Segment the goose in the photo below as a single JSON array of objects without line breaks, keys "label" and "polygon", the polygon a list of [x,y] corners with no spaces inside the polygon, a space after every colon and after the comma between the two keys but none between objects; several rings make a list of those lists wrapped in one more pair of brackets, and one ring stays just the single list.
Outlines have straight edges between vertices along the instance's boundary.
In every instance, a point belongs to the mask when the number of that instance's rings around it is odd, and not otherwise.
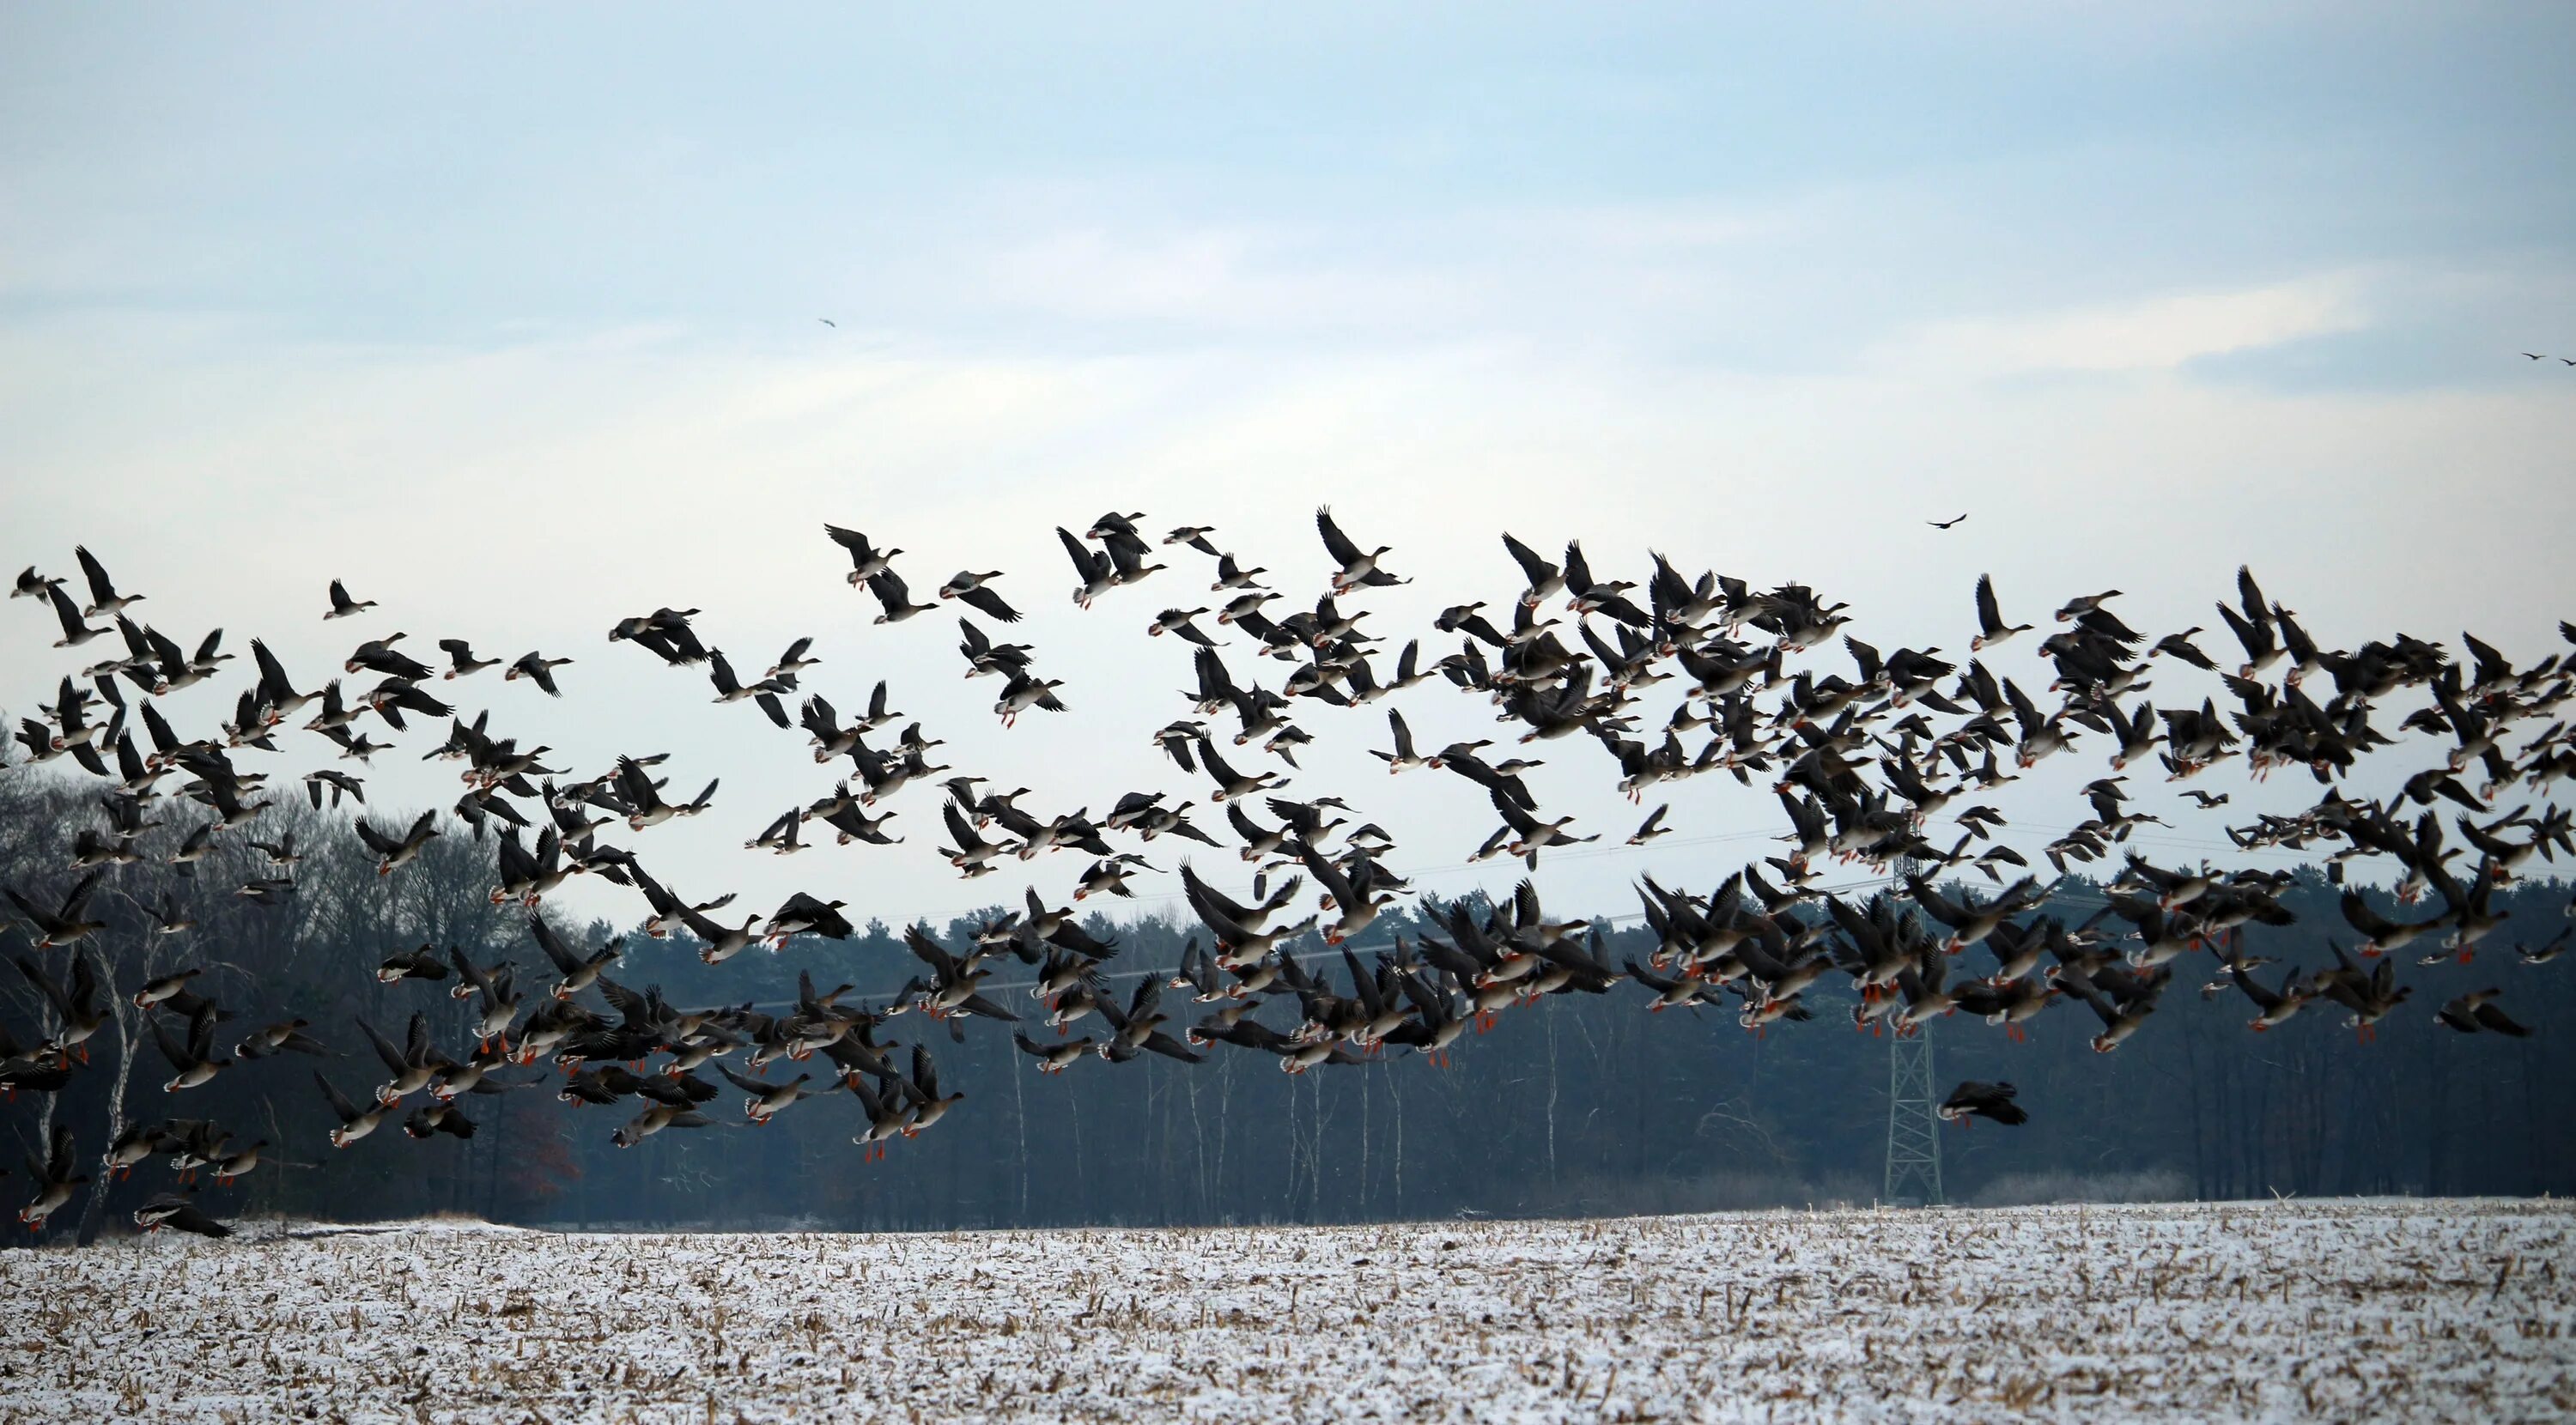
[{"label": "goose", "polygon": [[41,1230],[47,1218],[69,1202],[75,1187],[90,1181],[88,1174],[74,1174],[75,1151],[72,1131],[68,1125],[57,1122],[51,1132],[49,1154],[42,1160],[29,1153],[23,1159],[31,1179],[37,1186],[36,1196],[17,1214],[19,1220],[33,1232]]},{"label": "goose", "polygon": [[989,581],[1001,577],[1002,570],[978,574],[970,571],[961,571],[937,590],[937,597],[943,600],[955,599],[999,622],[1007,624],[1019,622],[1021,614],[989,586]]},{"label": "goose", "polygon": [[960,869],[970,879],[997,869],[988,863],[1014,849],[1006,844],[979,837],[958,802],[953,799],[943,805],[942,814],[954,846],[938,848],[953,867]]},{"label": "goose", "polygon": [[2395,922],[2378,915],[2354,889],[2346,888],[2340,897],[2339,908],[2347,924],[2365,938],[2356,949],[2366,958],[2401,950],[2420,935],[2440,929],[2446,917],[2420,922]]},{"label": "goose", "polygon": [[935,1063],[925,1048],[916,1043],[912,1048],[909,1078],[889,1078],[890,1083],[906,1091],[914,1104],[912,1121],[903,1128],[904,1137],[915,1137],[933,1125],[966,1096],[963,1091],[941,1095]]},{"label": "goose", "polygon": [[757,915],[749,916],[741,928],[728,928],[693,909],[682,914],[683,922],[702,943],[699,958],[708,965],[719,964],[751,946],[759,937],[755,929],[760,919]]},{"label": "goose", "polygon": [[[1218,577],[1210,586],[1210,592],[1225,592],[1231,590],[1258,589],[1257,579],[1268,572],[1266,567],[1256,566],[1249,569],[1244,569],[1230,552],[1219,555]],[[26,576],[22,576],[22,588]]]},{"label": "goose", "polygon": [[814,1096],[818,1091],[806,1088],[813,1076],[801,1073],[794,1080],[781,1084],[739,1074],[718,1063],[715,1070],[725,1079],[750,1095],[745,1104],[745,1117],[755,1125],[765,1126],[776,1116],[805,1098]]},{"label": "goose", "polygon": [[937,604],[921,605],[910,602],[908,587],[899,575],[888,569],[870,577],[867,581],[868,590],[880,603],[882,612],[871,621],[878,625],[900,623],[923,613],[937,612]]},{"label": "goose", "polygon": [[87,1042],[104,1024],[109,1012],[99,997],[101,986],[91,959],[76,956],[71,966],[68,986],[50,976],[33,960],[17,956],[15,963],[20,971],[52,1007],[58,1027],[47,1039],[45,1047],[61,1055],[76,1055],[85,1064],[88,1060]]},{"label": "goose", "polygon": [[1148,564],[1143,561],[1152,550],[1131,532],[1112,531],[1103,537],[1104,551],[1110,563],[1114,583],[1123,586],[1140,582],[1145,578],[1168,567],[1161,563]]},{"label": "goose", "polygon": [[837,833],[836,844],[845,845],[858,841],[876,845],[898,845],[906,838],[890,836],[884,832],[885,825],[896,813],[888,812],[873,818],[867,817],[854,805],[837,810],[823,818]]},{"label": "goose", "polygon": [[130,1124],[119,1132],[102,1158],[102,1166],[113,1182],[130,1176],[132,1168],[171,1144],[167,1124],[138,1123]]},{"label": "goose", "polygon": [[1154,870],[1141,856],[1122,854],[1097,861],[1084,872],[1074,893],[1074,900],[1079,901],[1094,895],[1133,896],[1126,883],[1140,870],[1150,872]]},{"label": "goose", "polygon": [[332,1052],[327,1046],[303,1031],[309,1027],[309,1021],[299,1018],[267,1024],[240,1041],[233,1050],[238,1058],[254,1059],[290,1051],[322,1056]]},{"label": "goose", "polygon": [[2285,980],[2280,989],[2274,990],[2255,980],[2242,960],[2230,960],[2228,968],[2230,978],[2239,990],[2257,1007],[2258,1012],[2248,1027],[2257,1032],[2265,1031],[2287,1020],[2304,1007],[2312,992],[2293,974]]},{"label": "goose", "polygon": [[1058,525],[1055,531],[1075,568],[1080,581],[1071,598],[1079,608],[1089,609],[1091,603],[1119,582],[1116,565],[1108,554],[1090,550],[1068,529]]},{"label": "goose", "polygon": [[450,668],[440,676],[445,681],[469,676],[492,667],[500,666],[501,660],[477,658],[467,640],[455,638],[439,639],[437,646],[449,656]]},{"label": "goose", "polygon": [[915,1112],[904,1095],[891,1090],[881,1097],[863,1077],[850,1080],[849,1089],[859,1099],[868,1122],[867,1128],[851,1141],[868,1149],[862,1161],[878,1161],[884,1157],[891,1139],[906,1132],[912,1125]]},{"label": "goose", "polygon": [[74,945],[106,928],[106,922],[88,918],[88,903],[106,871],[103,867],[90,869],[51,910],[31,902],[14,887],[7,889],[6,896],[28,927],[39,933],[33,948],[41,949]]},{"label": "goose", "polygon": [[[889,708],[889,691],[887,681],[880,678],[871,691],[866,712],[854,720],[854,726],[865,731],[879,730],[903,719],[907,715]],[[919,744],[924,746],[937,744]]]},{"label": "goose", "polygon": [[124,596],[118,594],[108,573],[94,555],[83,546],[76,547],[75,553],[92,595],[92,602],[81,611],[86,617],[106,617],[120,612],[143,599],[142,595]]},{"label": "goose", "polygon": [[523,678],[533,683],[549,696],[560,698],[561,694],[553,676],[553,669],[573,663],[570,657],[548,658],[538,650],[531,650],[510,664],[503,675],[505,681],[515,681]]},{"label": "goose", "polygon": [[2004,623],[1990,575],[1981,574],[1977,584],[1975,600],[1980,632],[1970,642],[1971,651],[1979,651],[2000,645],[2020,633],[2029,631],[2032,626],[2027,624],[2015,625]]},{"label": "goose", "polygon": [[1669,804],[1659,804],[1645,819],[1625,843],[1630,846],[1642,846],[1659,837],[1670,834],[1671,829],[1661,825],[1669,810]]},{"label": "goose", "polygon": [[402,1098],[427,1088],[436,1070],[426,1016],[416,1012],[411,1019],[405,1047],[399,1050],[365,1019],[356,1019],[357,1023],[392,1076],[374,1092],[375,1102],[386,1107],[395,1106]]},{"label": "goose", "polygon": [[1943,896],[1924,878],[1918,875],[1905,879],[1909,895],[1924,914],[1952,931],[1940,948],[1954,955],[1994,934],[2009,918],[2045,898],[2046,892],[2033,877],[2024,877],[1990,901],[1980,903],[1973,894],[1964,893],[1958,902]]},{"label": "goose", "polygon": [[421,814],[406,833],[398,838],[377,830],[363,818],[354,819],[352,826],[360,841],[380,858],[376,871],[379,876],[385,876],[416,859],[431,840],[443,834],[434,826],[436,812],[430,811]]},{"label": "goose", "polygon": [[31,564],[17,576],[9,597],[13,599],[21,597],[46,598],[51,589],[64,583],[61,577],[43,576]]},{"label": "goose", "polygon": [[2028,1113],[2016,1103],[2017,1089],[2009,1082],[1990,1083],[1970,1080],[1958,1084],[1936,1112],[1943,1121],[1967,1126],[1974,1117],[1985,1117],[2005,1126],[2017,1126],[2028,1122]]},{"label": "goose", "polygon": [[331,607],[322,617],[327,621],[354,616],[377,606],[376,600],[353,600],[340,579],[334,579],[329,583],[328,598]]},{"label": "goose", "polygon": [[799,674],[805,669],[819,665],[820,660],[807,656],[814,639],[809,636],[795,639],[765,673],[764,677],[772,679]]},{"label": "goose", "polygon": [[891,558],[905,552],[898,548],[875,549],[863,533],[828,524],[824,527],[829,537],[849,554],[853,567],[846,580],[853,588],[866,584],[877,575],[888,571]]},{"label": "goose", "polygon": [[1577,837],[1567,834],[1565,830],[1576,819],[1570,815],[1543,823],[1498,788],[1489,792],[1489,800],[1513,834],[1503,847],[1507,854],[1523,857],[1534,870],[1539,852],[1548,846],[1580,844],[1599,840],[1598,834]]},{"label": "goose", "polygon": [[63,636],[51,645],[56,648],[79,647],[110,632],[111,628],[90,626],[72,599],[57,582],[46,586],[46,594],[57,617]]},{"label": "goose", "polygon": [[1164,609],[1148,627],[1147,635],[1159,637],[1167,631],[1185,641],[1201,647],[1211,648],[1220,646],[1192,623],[1193,618],[1212,612],[1209,608],[1203,606],[1189,609],[1175,607]]},{"label": "goose", "polygon": [[442,1133],[461,1139],[471,1140],[478,1126],[448,1101],[441,1099],[415,1109],[405,1118],[401,1126],[406,1136],[418,1141],[428,1141]]},{"label": "goose", "polygon": [[1526,576],[1527,585],[1520,597],[1521,606],[1531,609],[1539,608],[1546,599],[1566,589],[1568,580],[1564,571],[1506,532],[1501,537],[1508,552],[1519,565]]},{"label": "goose", "polygon": [[2483,862],[2471,880],[2471,888],[2464,894],[2456,881],[2435,866],[2435,884],[2443,898],[2453,931],[2444,941],[2445,947],[2459,952],[2459,957],[2464,963],[2471,958],[2473,946],[2509,917],[2509,913],[2489,909],[2490,898],[2499,878],[2491,864]]},{"label": "goose", "polygon": [[2502,993],[2493,987],[2459,996],[2449,1001],[2437,1012],[2436,1023],[2460,1033],[2493,1032],[2516,1038],[2528,1037],[2533,1031],[2510,1017],[2493,1002]]},{"label": "goose", "polygon": [[993,675],[1015,675],[1025,672],[1030,665],[1031,646],[1020,644],[995,644],[969,620],[961,618],[958,623],[963,635],[958,649],[970,664],[966,678]]},{"label": "goose", "polygon": [[2576,934],[2576,926],[2560,932],[2538,948],[2517,947],[2521,961],[2526,964],[2537,965],[2549,963],[2565,951],[2570,941],[2571,934]]},{"label": "goose", "polygon": [[209,1215],[183,1194],[163,1193],[151,1198],[134,1210],[131,1220],[148,1235],[165,1227],[212,1239],[223,1239],[235,1235],[235,1229]]},{"label": "goose", "polygon": [[1392,892],[1361,893],[1343,870],[1324,857],[1311,843],[1301,842],[1296,847],[1299,858],[1323,894],[1320,904],[1323,910],[1335,912],[1336,919],[1322,928],[1326,944],[1337,946],[1361,933],[1376,920],[1379,913],[1396,899]]},{"label": "goose", "polygon": [[408,636],[403,632],[397,631],[382,638],[365,641],[344,660],[344,671],[351,674],[368,671],[415,681],[427,680],[434,670],[396,650],[393,645]]},{"label": "goose", "polygon": [[214,1169],[215,1182],[220,1186],[227,1186],[256,1168],[260,1162],[263,1150],[269,1145],[267,1140],[257,1140],[246,1148],[219,1156],[210,1164]]},{"label": "goose", "polygon": [[2083,999],[2103,1022],[2105,1029],[2090,1040],[2090,1047],[2097,1053],[2113,1052],[2142,1025],[2146,1017],[2153,1012],[2163,981],[2157,980],[2151,989],[2123,1002],[2116,1002],[2090,977],[2070,966],[2061,966],[2057,973],[2058,984]]},{"label": "goose", "polygon": [[1438,764],[1417,753],[1410,731],[1400,712],[1392,708],[1387,712],[1394,750],[1389,752],[1370,749],[1371,755],[1386,763],[1391,776],[1416,767]]},{"label": "goose", "polygon": [[711,1126],[712,1120],[694,1110],[656,1102],[611,1135],[612,1144],[621,1149],[633,1147],[647,1138],[666,1129],[676,1128],[685,1129]]},{"label": "goose", "polygon": [[235,1061],[215,1058],[212,1043],[214,1027],[218,1016],[212,1005],[206,1005],[197,1009],[190,1019],[187,1038],[183,1041],[171,1035],[158,1016],[152,1018],[152,1028],[155,1045],[174,1070],[174,1076],[163,1085],[164,1092],[176,1092],[203,1085]]},{"label": "goose", "polygon": [[188,990],[188,982],[207,972],[199,966],[188,966],[188,969],[177,969],[147,980],[131,999],[131,1004],[138,1010],[148,1010],[154,1005],[174,1005]]},{"label": "goose", "polygon": [[1376,587],[1411,582],[1394,576],[1380,568],[1380,559],[1392,549],[1386,545],[1365,553],[1344,533],[1332,516],[1328,506],[1317,510],[1316,525],[1325,548],[1337,567],[1332,579],[1332,592],[1338,596],[1363,585]]},{"label": "goose", "polygon": [[1202,770],[1217,783],[1217,788],[1210,796],[1211,803],[1220,804],[1236,801],[1276,786],[1285,786],[1285,779],[1267,769],[1249,774],[1238,772],[1224,761],[1209,738],[1202,736],[1196,744],[1196,754]]},{"label": "goose", "polygon": [[1263,605],[1280,597],[1274,591],[1256,590],[1242,594],[1231,600],[1218,611],[1217,622],[1221,625],[1238,625],[1252,629],[1255,620],[1261,619],[1260,609]]},{"label": "goose", "polygon": [[375,978],[382,984],[397,983],[405,979],[440,980],[448,974],[447,965],[438,957],[431,945],[425,943],[415,949],[398,952],[381,960]]},{"label": "goose", "polygon": [[2114,589],[2098,594],[2075,597],[2056,611],[2055,621],[2062,623],[2072,621],[2097,610],[2109,599],[2120,596],[2121,590]]},{"label": "goose", "polygon": [[1005,728],[1014,726],[1018,715],[1033,708],[1053,712],[1065,712],[1066,706],[1056,696],[1054,690],[1062,686],[1062,681],[1053,679],[1039,680],[1025,673],[1019,673],[1012,676],[994,706],[995,713],[1000,717]]},{"label": "goose", "polygon": [[1025,1032],[1014,1030],[1013,1042],[1024,1052],[1037,1059],[1039,1073],[1060,1074],[1094,1050],[1095,1041],[1088,1035],[1049,1044],[1031,1040]]},{"label": "goose", "polygon": [[1104,830],[1121,830],[1135,827],[1156,809],[1166,793],[1130,792],[1122,795],[1100,824]]},{"label": "goose", "polygon": [[2245,652],[2246,658],[2239,670],[2240,678],[2251,679],[2280,661],[2288,652],[2280,643],[2270,609],[2247,566],[2239,566],[2238,585],[2243,613],[2223,602],[2217,604],[2216,608]]},{"label": "goose", "polygon": [[515,967],[504,964],[488,979],[482,991],[481,1002],[475,1022],[478,1055],[497,1048],[504,1057],[509,1053],[508,1034],[523,1001],[515,986]]}]

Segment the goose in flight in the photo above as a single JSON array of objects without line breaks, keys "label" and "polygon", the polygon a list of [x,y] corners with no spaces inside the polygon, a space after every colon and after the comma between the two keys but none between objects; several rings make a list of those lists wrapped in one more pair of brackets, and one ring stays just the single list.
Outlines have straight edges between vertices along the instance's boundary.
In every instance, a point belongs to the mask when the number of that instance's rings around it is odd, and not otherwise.
[{"label": "goose in flight", "polygon": [[871,579],[889,569],[891,558],[904,552],[898,548],[876,549],[864,533],[828,524],[824,526],[829,537],[849,554],[854,565],[846,581],[854,587],[864,585]]},{"label": "goose in flight", "polygon": [[64,636],[51,645],[56,648],[79,647],[110,632],[111,628],[90,626],[85,621],[85,617],[70,595],[64,593],[60,581],[45,585],[45,596],[49,598]]},{"label": "goose in flight", "polygon": [[468,640],[453,638],[438,640],[438,646],[449,658],[451,667],[441,675],[444,681],[472,675],[483,670],[500,665],[501,660],[476,658]]},{"label": "goose in flight", "polygon": [[234,1229],[209,1215],[181,1193],[162,1193],[151,1198],[134,1211],[131,1219],[147,1234],[168,1227],[191,1234],[216,1239],[234,1236]]},{"label": "goose in flight", "polygon": [[1660,804],[1644,820],[1633,835],[1627,839],[1626,845],[1642,846],[1659,837],[1670,834],[1671,829],[1661,825],[1669,810],[1669,804]]},{"label": "goose in flight", "polygon": [[1382,587],[1411,582],[1379,567],[1383,555],[1391,551],[1391,546],[1380,546],[1371,551],[1362,551],[1337,524],[1328,507],[1318,508],[1316,519],[1318,531],[1327,552],[1337,565],[1332,581],[1332,594],[1341,595],[1361,586]]},{"label": "goose in flight", "polygon": [[2014,1101],[2018,1090],[2009,1082],[1990,1083],[1970,1080],[1960,1083],[1936,1111],[1942,1120],[1966,1126],[1972,1117],[1981,1116],[2007,1126],[2016,1126],[2028,1122],[2028,1113]]},{"label": "goose in flight", "polygon": [[72,1130],[68,1125],[57,1122],[52,1129],[49,1151],[42,1160],[30,1153],[23,1159],[30,1178],[36,1184],[37,1196],[18,1212],[18,1220],[33,1230],[41,1229],[47,1218],[70,1201],[75,1187],[90,1181],[88,1174],[74,1174],[76,1154]]},{"label": "goose in flight", "polygon": [[989,586],[989,581],[1001,577],[1001,571],[978,574],[971,571],[961,571],[937,590],[937,597],[943,600],[955,599],[1002,623],[1016,623],[1021,617],[1020,613]]},{"label": "goose in flight", "polygon": [[1055,531],[1081,581],[1072,597],[1078,607],[1088,609],[1093,601],[1119,582],[1116,566],[1109,554],[1092,550],[1068,529],[1059,525]]},{"label": "goose in flight", "polygon": [[1972,652],[1998,646],[2019,633],[2028,631],[2034,626],[2006,624],[2001,613],[1990,575],[1981,574],[1976,587],[1976,610],[1981,632],[1969,641]]},{"label": "goose in flight", "polygon": [[883,610],[872,622],[879,625],[902,622],[923,613],[936,612],[936,605],[921,605],[910,602],[908,587],[901,577],[889,568],[870,577],[867,581],[868,590],[879,602]]},{"label": "goose in flight", "polygon": [[1014,726],[1019,715],[1032,708],[1053,712],[1063,712],[1067,708],[1056,696],[1054,690],[1062,686],[1062,680],[1039,680],[1025,673],[1015,673],[1004,688],[1003,694],[993,707],[1005,728]]},{"label": "goose in flight", "polygon": [[1962,522],[1969,516],[1966,512],[1958,516],[1946,521],[1937,520],[1927,521],[1927,524],[1936,529],[1945,531],[1950,529]]},{"label": "goose in flight", "polygon": [[144,598],[140,595],[125,596],[118,593],[108,573],[97,559],[85,546],[76,547],[76,557],[82,569],[92,595],[92,602],[81,611],[86,617],[105,617],[118,613]]},{"label": "goose in flight", "polygon": [[530,681],[551,697],[560,697],[561,693],[553,677],[553,669],[570,664],[574,660],[570,658],[548,658],[537,650],[532,650],[513,662],[504,673],[504,681],[514,681],[524,678]]},{"label": "goose in flight", "polygon": [[328,596],[331,607],[323,616],[326,621],[354,616],[367,610],[377,607],[376,600],[355,600],[350,596],[342,580],[334,579],[329,583]]}]

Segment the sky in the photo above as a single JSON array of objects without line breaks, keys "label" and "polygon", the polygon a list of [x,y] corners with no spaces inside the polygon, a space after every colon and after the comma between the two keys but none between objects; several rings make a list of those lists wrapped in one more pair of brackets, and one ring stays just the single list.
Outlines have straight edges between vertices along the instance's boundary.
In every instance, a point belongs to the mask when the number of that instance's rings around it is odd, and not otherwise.
[{"label": "sky", "polygon": [[[9,7],[0,31],[0,559],[64,574],[85,541],[173,635],[267,636],[309,684],[369,633],[572,656],[563,703],[493,680],[443,687],[584,774],[621,752],[669,752],[675,787],[723,776],[715,814],[632,839],[646,863],[695,894],[812,889],[894,922],[1015,897],[1022,870],[961,885],[934,854],[937,801],[925,787],[896,802],[908,845],[746,857],[737,844],[830,785],[790,735],[603,633],[617,617],[671,604],[754,671],[799,634],[818,638],[809,687],[852,707],[878,678],[971,770],[1053,814],[1147,787],[1205,800],[1145,739],[1181,707],[1187,657],[1141,630],[1166,605],[1210,603],[1201,556],[1080,613],[1052,530],[1114,509],[1198,525],[1308,599],[1327,573],[1310,514],[1321,503],[1416,583],[1364,601],[1395,647],[1443,605],[1515,590],[1499,531],[1641,578],[1648,554],[1848,600],[1871,643],[1965,649],[1975,576],[1991,570],[2020,620],[2105,586],[2150,634],[2206,622],[2243,561],[2329,645],[2469,629],[2532,660],[2576,607],[2564,532],[2576,526],[2576,368],[2517,353],[2576,354],[2576,93],[2563,80],[2576,12],[2550,6],[2036,6],[1692,6],[987,7],[971,18],[918,7]],[[879,629],[819,526],[829,520],[895,543],[917,591],[961,568],[994,569],[1073,711],[1001,732],[943,617]],[[1342,793],[1405,842],[1389,862],[1440,893],[1505,884],[1509,870],[1459,864],[1494,821],[1464,781],[1380,772],[1381,716],[1316,707],[1301,794]],[[1704,890],[1780,829],[1769,794],[1710,777],[1673,789],[1667,841],[1543,863],[1540,887],[1570,909],[1621,911],[1640,871]],[[1634,824],[1593,748],[1551,744],[1539,795],[1614,846]],[[0,707],[28,712],[70,663],[24,600],[0,610]],[[1425,743],[1492,734],[1483,705],[1426,686],[1398,702]],[[2029,827],[2072,824],[2091,757],[2005,793]],[[381,804],[446,805],[453,771],[394,752],[372,770]],[[238,676],[172,698],[183,732],[225,713]],[[383,607],[346,624],[319,621],[330,577]],[[2175,860],[2226,850],[2206,821],[2151,846]],[[1067,853],[1027,876],[1059,904],[1081,866]],[[2237,800],[2287,809],[2317,790],[2293,778]],[[330,749],[299,735],[278,781]]]}]

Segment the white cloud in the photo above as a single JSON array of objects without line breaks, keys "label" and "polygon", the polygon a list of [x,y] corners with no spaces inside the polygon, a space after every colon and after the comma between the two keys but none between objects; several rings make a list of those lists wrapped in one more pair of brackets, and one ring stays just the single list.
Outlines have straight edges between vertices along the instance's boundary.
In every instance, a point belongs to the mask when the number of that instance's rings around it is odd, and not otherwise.
[{"label": "white cloud", "polygon": [[2355,273],[2333,273],[2233,291],[2181,293],[2130,302],[2080,306],[2035,314],[1935,322],[1901,332],[1874,346],[1865,361],[1873,370],[1912,373],[1929,380],[1972,379],[2038,374],[2170,371],[2198,358],[2278,345],[2303,338],[2359,330],[2369,324],[2361,278]]}]

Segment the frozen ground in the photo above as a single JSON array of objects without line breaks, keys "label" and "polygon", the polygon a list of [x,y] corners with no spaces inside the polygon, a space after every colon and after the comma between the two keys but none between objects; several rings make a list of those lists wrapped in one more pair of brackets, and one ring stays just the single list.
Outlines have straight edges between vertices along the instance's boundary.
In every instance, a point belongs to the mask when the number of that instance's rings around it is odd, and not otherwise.
[{"label": "frozen ground", "polygon": [[869,1237],[810,1234],[570,1236],[493,1229],[252,1236],[218,1244],[163,1235],[90,1249],[0,1253],[0,1420],[980,1420],[1997,1420],[2258,1419],[2561,1420],[2576,1416],[2576,1212],[2559,1202],[2371,1200],[2251,1205],[1762,1214],[1591,1222],[1437,1223],[1354,1228],[1019,1232]]}]

